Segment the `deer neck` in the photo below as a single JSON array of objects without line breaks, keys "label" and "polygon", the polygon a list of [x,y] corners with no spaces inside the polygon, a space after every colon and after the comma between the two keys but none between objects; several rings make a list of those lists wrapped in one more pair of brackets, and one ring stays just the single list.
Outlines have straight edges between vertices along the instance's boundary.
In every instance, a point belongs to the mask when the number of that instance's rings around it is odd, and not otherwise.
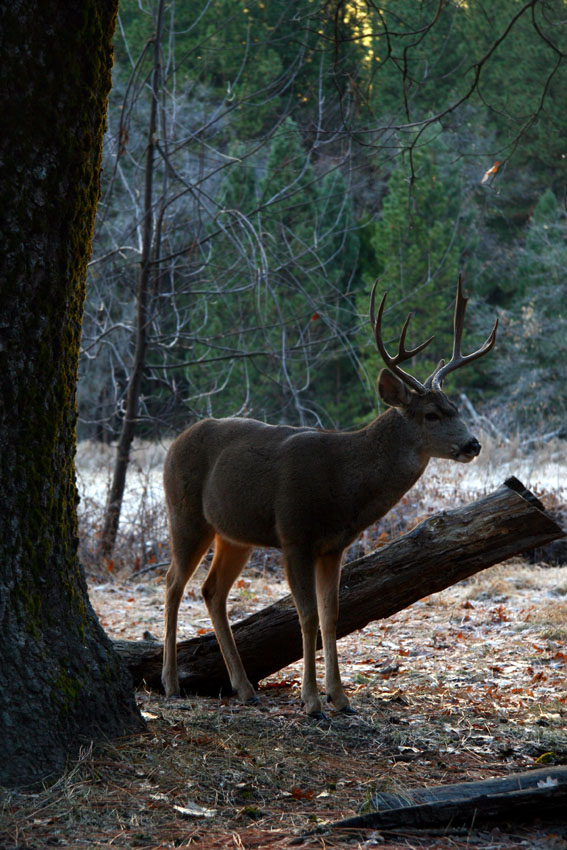
[{"label": "deer neck", "polygon": [[377,519],[388,511],[413,485],[423,473],[430,458],[422,452],[418,432],[406,418],[394,408],[390,408],[359,433],[365,445],[365,449],[360,456],[365,466],[361,468],[362,479],[361,483],[369,502],[368,509]]}]

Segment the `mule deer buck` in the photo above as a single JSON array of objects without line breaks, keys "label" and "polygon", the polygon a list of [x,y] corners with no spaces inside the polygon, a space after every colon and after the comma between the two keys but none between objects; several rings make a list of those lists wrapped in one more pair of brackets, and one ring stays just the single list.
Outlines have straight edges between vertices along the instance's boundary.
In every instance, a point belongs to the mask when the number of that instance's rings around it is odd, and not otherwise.
[{"label": "mule deer buck", "polygon": [[447,364],[442,360],[423,384],[399,366],[425,348],[433,337],[412,349],[406,349],[406,336],[411,314],[404,323],[396,356],[389,355],[382,338],[382,319],[386,298],[384,294],[375,318],[375,283],[370,300],[370,318],[378,350],[387,368],[381,370],[378,381],[379,394],[389,409],[361,430],[350,432],[322,431],[307,427],[275,426],[245,418],[205,419],[189,427],[172,444],[165,460],[164,481],[170,528],[172,559],[166,578],[165,635],[162,680],[167,696],[179,693],[176,648],[177,615],[185,585],[214,541],[214,556],[202,590],[234,691],[242,701],[256,701],[255,691],[245,672],[227,617],[227,597],[255,545],[282,549],[285,572],[299,616],[302,633],[304,667],[301,694],[307,715],[324,718],[316,681],[315,659],[317,631],[320,624],[324,654],[327,697],[338,711],[353,713],[341,682],[336,649],[339,574],[342,552],[363,530],[387,513],[420,477],[432,456],[467,463],[479,454],[481,446],[459,416],[458,410],[441,389],[447,374],[487,353],[494,346],[498,320],[483,345],[471,355],[461,354],[461,340],[467,301],[459,274],[454,316],[453,355]]}]

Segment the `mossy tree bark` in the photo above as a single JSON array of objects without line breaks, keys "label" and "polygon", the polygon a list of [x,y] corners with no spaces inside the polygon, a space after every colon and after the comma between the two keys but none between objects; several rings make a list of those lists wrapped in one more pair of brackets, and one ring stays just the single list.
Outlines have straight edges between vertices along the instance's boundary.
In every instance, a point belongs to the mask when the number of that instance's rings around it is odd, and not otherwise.
[{"label": "mossy tree bark", "polygon": [[91,608],[77,554],[76,495],[73,458],[75,449],[75,389],[86,272],[99,187],[100,157],[111,74],[112,38],[119,0],[16,0],[1,7],[0,26],[3,36],[2,84],[10,99],[4,111],[0,150],[3,172],[0,181],[4,266],[0,280],[0,466],[2,497],[0,523],[0,784],[17,787],[57,775],[85,741],[126,733],[143,727],[129,680]]}]

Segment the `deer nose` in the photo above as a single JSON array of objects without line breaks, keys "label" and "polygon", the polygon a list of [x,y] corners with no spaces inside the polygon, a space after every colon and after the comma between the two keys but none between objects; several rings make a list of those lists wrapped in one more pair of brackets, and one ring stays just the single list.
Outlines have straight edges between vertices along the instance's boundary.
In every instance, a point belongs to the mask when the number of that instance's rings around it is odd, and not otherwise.
[{"label": "deer nose", "polygon": [[472,438],[469,442],[464,448],[463,451],[467,454],[471,455],[476,456],[480,453],[481,449],[481,445],[476,438]]}]

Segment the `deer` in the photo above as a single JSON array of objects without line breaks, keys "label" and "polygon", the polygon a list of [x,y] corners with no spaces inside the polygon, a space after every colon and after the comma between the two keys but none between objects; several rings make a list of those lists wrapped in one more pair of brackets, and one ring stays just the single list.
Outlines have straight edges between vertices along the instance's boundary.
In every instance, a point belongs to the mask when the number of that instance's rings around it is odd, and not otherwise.
[{"label": "deer", "polygon": [[258,702],[256,691],[246,675],[227,616],[227,600],[231,587],[241,573],[254,547],[276,547],[282,551],[285,575],[292,594],[302,632],[303,667],[301,698],[307,716],[326,721],[316,681],[316,642],[319,627],[324,651],[326,698],[337,712],[355,715],[341,682],[336,643],[339,579],[343,553],[360,533],[386,514],[423,474],[431,458],[443,458],[467,464],[480,454],[481,446],[441,387],[448,374],[488,353],[495,345],[498,318],[484,344],[471,354],[462,355],[461,344],[467,302],[459,273],[453,321],[453,350],[449,363],[441,360],[424,384],[399,366],[429,346],[434,336],[413,348],[405,347],[411,312],[403,325],[396,354],[391,356],[383,342],[382,321],[387,295],[385,291],[375,315],[376,282],[371,290],[369,314],[376,345],[385,366],[378,376],[378,394],[388,409],[358,431],[324,430],[305,426],[273,425],[246,418],[203,419],[189,426],[169,447],[164,466],[164,485],[171,541],[171,564],[166,574],[165,625],[162,683],[167,697],[179,695],[176,638],[179,607],[186,584],[214,542],[214,552],[202,592],[235,695],[244,703]]}]

